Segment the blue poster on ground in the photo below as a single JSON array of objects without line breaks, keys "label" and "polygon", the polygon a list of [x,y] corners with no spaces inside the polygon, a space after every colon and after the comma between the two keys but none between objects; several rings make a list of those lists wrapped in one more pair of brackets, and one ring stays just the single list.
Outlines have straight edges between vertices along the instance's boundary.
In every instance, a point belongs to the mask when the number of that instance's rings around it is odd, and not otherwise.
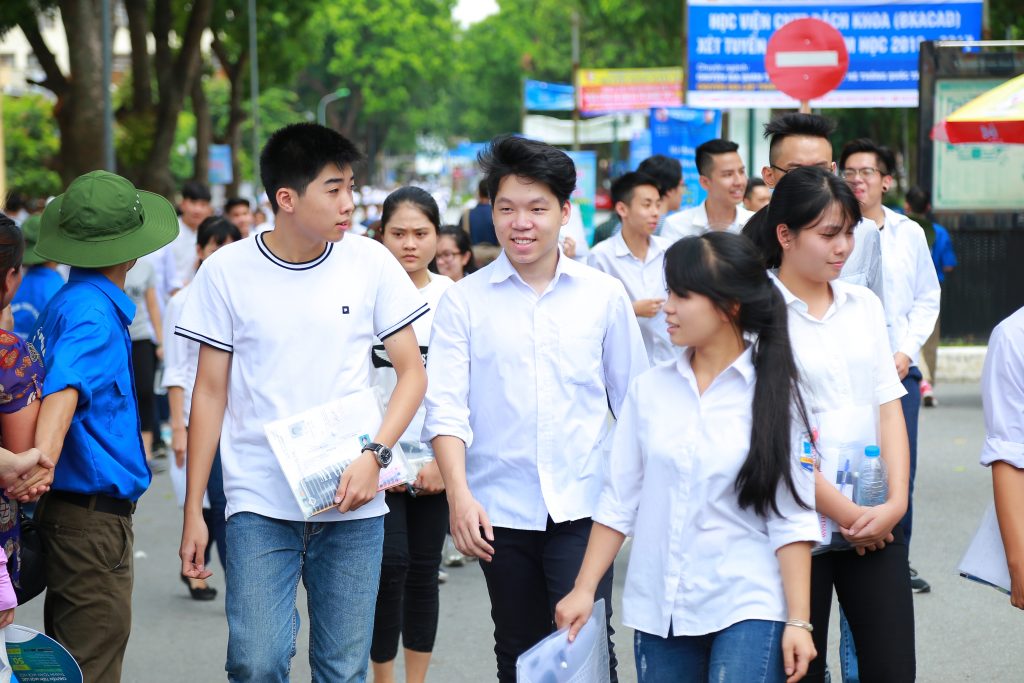
[{"label": "blue poster on ground", "polygon": [[863,107],[918,107],[918,45],[925,40],[979,40],[982,26],[982,0],[831,0],[781,0],[769,4],[760,0],[688,0],[688,44],[687,105],[700,107],[743,108],[797,107],[796,101],[775,89],[767,77],[764,61],[767,44],[773,32],[790,21],[806,17],[820,19],[832,25],[843,35],[849,56],[849,70],[840,86],[820,100],[812,100],[813,106],[846,108]]},{"label": "blue poster on ground", "polygon": [[650,153],[665,155],[679,160],[682,165],[685,188],[682,207],[697,205],[704,200],[706,193],[700,186],[698,173],[695,162],[695,149],[702,143],[721,136],[722,119],[720,111],[711,109],[701,109],[686,107],[652,109],[650,113]]}]

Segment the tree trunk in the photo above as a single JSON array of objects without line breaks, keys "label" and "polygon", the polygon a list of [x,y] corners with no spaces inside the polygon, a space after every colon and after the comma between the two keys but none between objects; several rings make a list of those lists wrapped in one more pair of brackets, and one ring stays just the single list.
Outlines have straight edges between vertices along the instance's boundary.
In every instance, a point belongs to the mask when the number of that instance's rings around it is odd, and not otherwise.
[{"label": "tree trunk", "polygon": [[154,30],[157,46],[157,74],[159,83],[160,101],[157,108],[156,127],[148,162],[141,172],[140,187],[169,197],[174,194],[175,186],[170,170],[170,158],[177,126],[177,119],[183,108],[185,97],[198,77],[200,62],[200,42],[203,33],[209,25],[213,0],[195,0],[192,5],[184,35],[172,69],[167,69],[165,52],[169,34],[158,32],[170,28],[161,18],[161,2],[157,3],[156,15],[158,20],[154,22]]},{"label": "tree trunk", "polygon": [[196,120],[196,151],[194,159],[194,166],[193,179],[204,184],[209,182],[209,169],[210,147],[213,141],[212,120],[208,102],[203,87],[203,78],[199,76],[194,79],[191,91],[193,110]]},{"label": "tree trunk", "polygon": [[132,90],[132,109],[136,112],[147,112],[152,106],[151,73],[148,46],[149,22],[149,12],[147,0],[124,0],[125,8],[128,19],[128,26],[131,48]]},{"label": "tree trunk", "polygon": [[241,126],[246,117],[243,105],[245,82],[244,74],[248,60],[248,48],[243,46],[237,59],[232,62],[222,41],[216,35],[210,44],[229,80],[229,113],[227,125],[222,137],[218,138],[222,144],[229,144],[231,152],[232,182],[226,186],[226,196],[230,198],[238,196],[242,175],[239,153],[242,145]]},{"label": "tree trunk", "polygon": [[98,142],[103,140],[104,129],[103,90],[110,85],[102,81],[101,7],[98,0],[62,0],[59,5],[68,40],[68,52],[71,77],[67,82],[67,87],[55,111],[61,135],[60,163],[59,172],[66,185],[80,175],[104,167],[104,147]]}]

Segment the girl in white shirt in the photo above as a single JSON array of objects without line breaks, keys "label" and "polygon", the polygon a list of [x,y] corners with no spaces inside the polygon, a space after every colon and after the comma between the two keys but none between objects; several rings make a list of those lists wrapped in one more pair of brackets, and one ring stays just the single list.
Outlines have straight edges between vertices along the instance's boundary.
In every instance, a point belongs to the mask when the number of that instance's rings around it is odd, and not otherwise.
[{"label": "girl in white shirt", "polygon": [[[432,460],[421,469],[412,486],[389,490],[386,495],[389,512],[385,517],[382,566],[371,650],[374,683],[394,682],[394,666],[400,634],[405,648],[406,683],[421,683],[425,680],[437,629],[439,608],[438,575],[449,513],[442,480],[436,463]],[[428,192],[416,187],[404,187],[390,194],[383,204],[381,220],[381,240],[398,260],[426,300],[430,310],[412,323],[425,362],[434,310],[443,293],[454,282],[446,276],[432,273],[428,268],[437,255],[440,220],[438,205]],[[421,405],[400,441],[408,457],[430,450],[419,441],[426,409]],[[376,381],[389,396],[397,380],[382,344],[373,348]]]},{"label": "girl in white shirt", "polygon": [[[854,245],[853,232],[861,217],[858,202],[849,187],[837,176],[814,166],[789,171],[777,185],[769,205],[752,218],[744,233],[758,245],[787,304],[789,333],[800,370],[801,389],[818,432],[819,470],[816,474],[815,498],[820,518],[823,545],[812,561],[811,612],[817,651],[825,653],[833,587],[853,632],[861,678],[867,681],[913,681],[915,677],[913,604],[908,571],[907,546],[899,522],[908,507],[909,449],[900,400],[905,392],[893,364],[883,309],[877,295],[864,287],[836,280]],[[878,444],[888,470],[888,498],[884,504],[867,508],[852,502],[852,471],[856,473],[866,445]],[[811,664],[807,680],[824,681],[824,657]]]},{"label": "girl in white shirt", "polygon": [[573,591],[557,605],[556,619],[560,627],[569,626],[571,640],[592,613],[595,587],[629,534],[634,536],[623,600],[623,623],[636,629],[635,645],[638,679],[643,683],[690,681],[796,681],[802,677],[815,653],[809,620],[811,548],[818,537],[811,457],[800,458],[810,431],[797,389],[796,367],[788,339],[785,303],[765,272],[756,249],[742,236],[716,231],[675,243],[664,256],[668,296],[665,309],[671,341],[684,349],[677,363],[659,365],[636,378],[627,394],[613,440],[608,471],[587,551]]}]

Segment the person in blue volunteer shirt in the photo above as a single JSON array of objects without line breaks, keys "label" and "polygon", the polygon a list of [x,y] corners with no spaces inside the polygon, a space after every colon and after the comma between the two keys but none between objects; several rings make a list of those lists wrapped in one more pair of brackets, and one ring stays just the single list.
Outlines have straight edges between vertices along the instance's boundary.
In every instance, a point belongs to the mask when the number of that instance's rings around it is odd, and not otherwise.
[{"label": "person in blue volunteer shirt", "polygon": [[27,339],[34,328],[37,318],[48,302],[64,284],[64,279],[57,270],[55,262],[46,260],[35,253],[35,247],[38,237],[41,218],[36,215],[28,218],[22,226],[22,231],[25,243],[23,260],[24,272],[21,284],[11,303],[11,308],[15,323],[13,331],[21,338]]},{"label": "person in blue volunteer shirt", "polygon": [[34,515],[43,532],[48,583],[44,609],[45,632],[67,648],[81,667],[85,681],[119,682],[123,657],[131,628],[131,600],[133,580],[133,514],[136,502],[150,485],[151,473],[145,460],[131,367],[131,344],[128,329],[136,308],[123,290],[126,274],[138,258],[171,242],[179,232],[174,209],[162,196],[137,190],[128,180],[103,170],[79,176],[44,212],[36,252],[42,258],[72,265],[68,284],[57,293],[39,317],[31,342],[43,357],[46,372],[35,438],[37,448],[57,465],[54,469],[36,467],[20,485],[10,490],[12,496],[28,499],[49,486]]}]

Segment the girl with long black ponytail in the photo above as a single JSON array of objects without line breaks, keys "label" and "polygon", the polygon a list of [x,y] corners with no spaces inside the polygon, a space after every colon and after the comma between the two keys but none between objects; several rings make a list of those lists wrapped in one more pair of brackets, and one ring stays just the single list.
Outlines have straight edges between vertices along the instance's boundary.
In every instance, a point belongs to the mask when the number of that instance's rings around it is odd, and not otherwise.
[{"label": "girl with long black ponytail", "polygon": [[[811,612],[816,649],[825,653],[833,587],[853,632],[861,680],[901,682],[915,679],[914,622],[906,545],[899,523],[907,508],[909,475],[909,446],[899,398],[905,393],[893,364],[882,304],[868,288],[837,280],[854,246],[853,232],[861,217],[858,201],[844,180],[821,169],[807,166],[786,173],[777,185],[770,203],[750,220],[743,232],[757,245],[788,308],[789,332],[799,370],[801,390],[816,431],[815,503],[823,532],[812,560]],[[852,501],[852,476],[869,445],[878,445],[888,470],[888,499],[882,504],[867,508]],[[811,663],[807,681],[824,681],[824,657]]]},{"label": "girl with long black ponytail", "polygon": [[744,236],[712,231],[700,237],[682,239],[669,248],[664,257],[668,295],[664,308],[671,342],[683,348],[677,363],[658,365],[634,380],[619,416],[602,494],[584,561],[573,591],[555,608],[557,625],[569,627],[571,640],[591,613],[596,583],[612,563],[626,536],[634,536],[623,601],[623,623],[636,629],[635,646],[639,681],[797,681],[816,654],[810,628],[810,571],[812,543],[820,536],[814,505],[813,461],[809,455],[812,437],[798,388],[797,366],[789,345],[786,303],[769,278],[757,249]]}]

